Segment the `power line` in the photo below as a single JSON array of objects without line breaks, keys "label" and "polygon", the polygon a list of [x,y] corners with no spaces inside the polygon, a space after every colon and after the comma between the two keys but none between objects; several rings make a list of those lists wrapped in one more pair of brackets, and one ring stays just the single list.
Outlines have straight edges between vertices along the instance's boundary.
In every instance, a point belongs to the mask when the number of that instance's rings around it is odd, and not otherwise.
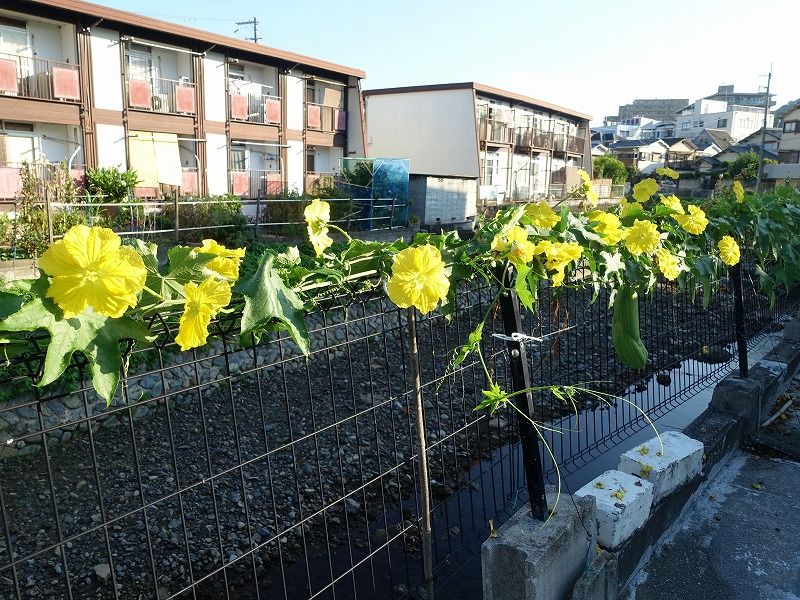
[{"label": "power line", "polygon": [[257,43],[261,39],[258,35],[258,19],[254,16],[253,19],[248,21],[236,22],[236,25],[252,25],[253,29],[253,36],[245,38],[244,39]]}]

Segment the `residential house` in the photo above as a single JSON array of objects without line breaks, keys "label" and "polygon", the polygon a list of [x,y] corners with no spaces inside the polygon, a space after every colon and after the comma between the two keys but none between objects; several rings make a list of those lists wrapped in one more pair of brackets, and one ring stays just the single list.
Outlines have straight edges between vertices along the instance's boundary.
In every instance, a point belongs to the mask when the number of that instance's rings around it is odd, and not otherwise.
[{"label": "residential house", "polygon": [[577,111],[523,95],[472,82],[368,90],[364,92],[368,137],[367,150],[370,157],[397,156],[410,159],[410,193],[415,204],[412,209],[425,225],[469,226],[480,205],[545,197],[558,186],[569,186],[579,167],[591,171],[591,147],[589,141],[589,116]]},{"label": "residential house", "polygon": [[714,156],[735,142],[725,131],[711,128],[707,128],[693,137],[691,141],[697,146],[699,155],[710,156]]},{"label": "residential house", "polygon": [[764,173],[765,179],[777,182],[788,180],[795,185],[800,184],[800,104],[785,112],[783,116],[782,134],[778,149],[778,164],[765,165]]},{"label": "residential house", "polygon": [[591,145],[591,153],[592,157],[603,156],[608,155],[609,151],[608,147],[604,144],[600,142],[592,140]]},{"label": "residential house", "polygon": [[[727,163],[735,161],[737,157],[748,152],[752,152],[759,155],[761,150],[761,145],[745,144],[734,144],[723,150],[714,157],[719,160]],[[764,149],[764,158],[777,161],[778,157],[777,153]]]},{"label": "residential house", "polygon": [[658,139],[673,138],[675,135],[675,123],[674,118],[672,120],[664,121],[654,121],[642,127],[641,136],[642,139]]},{"label": "residential house", "polygon": [[[782,134],[782,129],[780,126],[775,128],[767,128],[766,133],[763,134],[765,149],[774,153],[777,153],[779,144]],[[739,140],[739,144],[756,146],[761,147],[762,143],[762,133],[764,129],[763,127],[747,136]]]},{"label": "residential house", "polygon": [[727,167],[725,163],[713,156],[698,155],[694,162],[690,171],[682,170],[681,175],[677,182],[677,189],[676,194],[682,197],[706,197],[711,194],[717,183],[721,175],[725,172]]},{"label": "residential house", "polygon": [[227,194],[249,197],[313,187],[317,178],[339,168],[339,158],[365,155],[365,139],[360,84],[364,71],[276,49],[77,0],[6,0],[0,9],[0,152],[0,196],[14,194],[19,183],[17,166],[24,160],[68,161],[74,169],[112,166],[135,169],[141,180],[137,192],[148,198],[168,193]]},{"label": "residential house", "polygon": [[666,159],[670,146],[663,140],[658,139],[654,140],[621,140],[609,143],[608,147],[610,154],[624,163],[626,167],[634,167],[641,173],[646,174],[654,172],[656,168],[665,166]]},{"label": "residential house", "polygon": [[660,139],[668,145],[668,148],[665,161],[666,166],[675,170],[690,169],[697,156],[698,148],[690,139],[679,137],[666,137]]},{"label": "residential house", "polygon": [[[715,129],[723,131],[735,141],[739,140],[759,129],[763,124],[763,109],[755,106],[737,105],[730,105],[725,100],[711,99],[704,98],[686,106],[676,115],[676,122],[675,135],[694,139],[702,135],[703,131],[707,129]],[[768,115],[767,122],[768,127],[772,127],[772,115]]]},{"label": "residential house", "polygon": [[609,142],[626,139],[640,139],[644,137],[643,132],[644,128],[651,126],[657,122],[652,119],[637,116],[621,120],[613,121],[607,117],[602,126],[596,126],[591,128],[593,141]]}]

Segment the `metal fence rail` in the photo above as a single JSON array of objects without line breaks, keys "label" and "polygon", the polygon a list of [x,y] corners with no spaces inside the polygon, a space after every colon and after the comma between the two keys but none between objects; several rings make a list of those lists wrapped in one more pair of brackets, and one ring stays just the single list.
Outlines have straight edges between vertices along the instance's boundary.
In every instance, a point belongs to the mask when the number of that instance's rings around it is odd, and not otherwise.
[{"label": "metal fence rail", "polygon": [[[0,598],[390,598],[419,597],[425,581],[420,449],[408,316],[378,291],[351,298],[331,298],[309,318],[313,354],[306,360],[289,338],[277,333],[251,348],[239,346],[237,313],[212,324],[213,344],[184,354],[174,346],[175,316],[160,315],[150,325],[159,338],[150,346],[133,348],[121,394],[108,409],[90,388],[83,359],[72,362],[66,384],[40,390],[29,385],[41,368],[44,339],[32,339],[30,352],[0,373]],[[652,416],[689,398],[690,391],[724,373],[735,360],[733,302],[728,280],[721,280],[708,311],[686,290],[661,282],[652,300],[641,304],[642,333],[653,360],[642,374],[618,365],[609,341],[610,317],[603,294],[594,302],[579,273],[560,293],[543,286],[535,312],[519,311],[511,297],[495,307],[482,342],[487,364],[500,385],[509,389],[531,384],[592,382],[590,387],[621,394]],[[494,304],[496,290],[478,283],[460,286],[452,321],[436,313],[415,319],[432,528],[429,557],[439,599],[480,593],[473,558],[488,533],[489,519],[497,526],[530,495],[541,497],[541,476],[532,481],[536,439],[527,438],[528,453],[520,453],[516,412],[503,408],[492,416],[472,411],[487,384],[480,364],[469,359],[453,372],[447,371],[451,355]],[[526,409],[541,420],[578,430],[546,437],[563,469],[570,470],[636,430],[642,419],[631,404],[619,403],[602,409],[583,396],[577,418],[556,398],[544,393],[530,395]],[[745,333],[752,338],[789,308],[786,300],[773,307],[755,291],[749,265],[744,266]],[[516,331],[545,339],[521,351],[503,337]],[[553,471],[546,459],[542,475]]]}]

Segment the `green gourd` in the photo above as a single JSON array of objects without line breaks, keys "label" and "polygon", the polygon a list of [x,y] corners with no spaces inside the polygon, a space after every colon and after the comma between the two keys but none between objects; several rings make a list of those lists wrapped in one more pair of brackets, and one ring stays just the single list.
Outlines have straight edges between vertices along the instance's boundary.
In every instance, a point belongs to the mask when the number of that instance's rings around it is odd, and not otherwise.
[{"label": "green gourd", "polygon": [[641,369],[645,367],[648,355],[640,337],[638,297],[637,292],[627,285],[623,285],[617,292],[613,305],[612,332],[612,340],[617,356],[622,363],[630,368]]}]

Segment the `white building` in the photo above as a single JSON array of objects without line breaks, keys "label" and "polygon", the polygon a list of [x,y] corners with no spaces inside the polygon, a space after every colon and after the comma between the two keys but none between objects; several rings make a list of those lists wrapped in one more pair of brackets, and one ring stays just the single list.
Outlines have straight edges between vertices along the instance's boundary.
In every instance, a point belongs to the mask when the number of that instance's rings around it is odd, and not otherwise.
[{"label": "white building", "polygon": [[[676,118],[675,136],[694,138],[702,133],[704,129],[711,129],[722,130],[735,141],[742,139],[762,127],[764,111],[759,107],[739,105],[730,105],[723,100],[700,99],[689,105],[679,112]],[[767,126],[771,128],[773,117],[769,114],[767,120]]]},{"label": "white building", "polygon": [[562,187],[572,181],[570,170],[591,169],[591,149],[589,141],[589,115],[515,93],[472,82],[458,83],[369,90],[364,91],[367,131],[367,152],[369,157],[396,156],[410,159],[412,209],[425,225],[468,225],[482,203],[502,204],[511,200],[523,200],[545,197],[557,186]]},{"label": "white building", "polygon": [[644,138],[643,132],[654,125],[660,122],[653,119],[642,117],[635,117],[616,121],[612,121],[607,118],[602,126],[598,126],[592,127],[592,137],[593,141],[598,141],[602,143],[628,139],[635,140]]}]

